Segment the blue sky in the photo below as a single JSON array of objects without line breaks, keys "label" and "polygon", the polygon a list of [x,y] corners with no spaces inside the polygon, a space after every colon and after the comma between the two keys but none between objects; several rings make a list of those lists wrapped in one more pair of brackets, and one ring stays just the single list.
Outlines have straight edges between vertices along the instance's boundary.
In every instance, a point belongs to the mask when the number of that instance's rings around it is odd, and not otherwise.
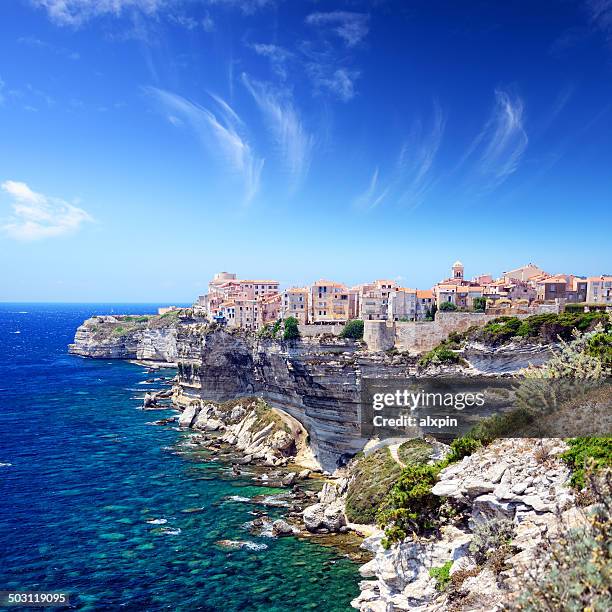
[{"label": "blue sky", "polygon": [[192,301],[215,271],[230,270],[244,277],[276,278],[286,285],[307,283],[324,276],[352,284],[376,278],[396,278],[409,287],[431,287],[458,257],[469,275],[499,272],[532,261],[549,271],[591,275],[611,272],[612,170],[612,0],[519,2],[263,0],[13,0],[0,6],[0,247],[4,264],[0,284],[0,300],[67,301]]}]

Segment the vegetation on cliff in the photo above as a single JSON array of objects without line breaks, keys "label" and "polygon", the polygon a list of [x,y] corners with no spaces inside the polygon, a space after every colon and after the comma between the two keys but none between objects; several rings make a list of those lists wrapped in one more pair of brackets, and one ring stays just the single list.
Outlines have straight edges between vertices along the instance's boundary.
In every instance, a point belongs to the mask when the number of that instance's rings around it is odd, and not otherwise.
[{"label": "vegetation on cliff", "polygon": [[525,584],[516,609],[532,612],[547,612],[551,610],[587,610],[595,612],[612,610],[612,594],[610,588],[612,573],[612,548],[610,537],[612,530],[612,470],[607,469],[597,474],[590,471],[586,476],[590,508],[584,512],[578,526],[564,526],[563,532],[554,536],[549,534],[542,545],[535,550],[536,557],[531,570],[525,573]]},{"label": "vegetation on cliff", "polygon": [[340,337],[352,339],[359,340],[363,338],[364,330],[364,324],[363,320],[356,319],[348,321],[340,333]]},{"label": "vegetation on cliff", "polygon": [[388,494],[379,507],[376,515],[377,521],[385,530],[385,537],[382,543],[385,548],[408,537],[411,533],[418,534],[437,529],[442,515],[452,511],[442,498],[432,493],[432,488],[436,483],[441,470],[471,454],[482,446],[479,441],[466,438],[457,438],[451,444],[450,452],[445,458],[428,464],[431,453],[427,456],[418,448],[426,441],[411,441],[414,462],[406,464],[397,480],[390,489]]},{"label": "vegetation on cliff", "polygon": [[400,476],[401,468],[391,455],[388,448],[384,447],[368,455],[359,454],[355,459],[352,466],[345,507],[345,512],[348,520],[355,523],[367,524],[375,522],[377,512],[380,505],[387,495],[390,489]]},{"label": "vegetation on cliff", "polygon": [[298,320],[294,317],[289,317],[284,320],[283,340],[294,340],[300,338],[300,334],[298,324]]},{"label": "vegetation on cliff", "polygon": [[566,340],[571,340],[573,329],[584,332],[594,329],[599,322],[605,326],[610,326],[610,320],[607,314],[600,312],[564,312],[559,314],[552,313],[533,315],[524,319],[508,316],[499,317],[489,322],[483,327],[469,334],[469,339],[479,340],[489,345],[498,346],[508,342],[515,338],[523,338],[542,343],[556,342],[560,338]]}]

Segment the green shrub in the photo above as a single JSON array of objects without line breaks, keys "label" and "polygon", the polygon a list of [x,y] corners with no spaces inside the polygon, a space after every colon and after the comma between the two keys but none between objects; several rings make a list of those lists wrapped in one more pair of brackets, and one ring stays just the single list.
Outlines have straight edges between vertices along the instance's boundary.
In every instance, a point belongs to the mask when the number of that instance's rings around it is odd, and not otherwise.
[{"label": "green shrub", "polygon": [[507,342],[515,337],[527,338],[544,342],[555,342],[559,338],[566,340],[571,339],[573,330],[586,331],[593,329],[599,323],[609,326],[609,318],[607,314],[600,312],[566,312],[560,314],[550,313],[534,315],[521,320],[516,317],[503,316],[490,321],[478,331],[473,334],[474,337],[492,345],[499,345]]},{"label": "green shrub", "polygon": [[260,338],[265,338],[272,339],[277,338],[281,328],[282,322],[280,319],[271,324],[266,324],[258,331],[257,336]]},{"label": "green shrub", "polygon": [[385,501],[382,505],[377,518],[379,525],[387,527],[382,543],[385,548],[396,542],[403,540],[410,533],[420,533],[435,526],[438,517],[437,512],[443,500],[431,492],[441,469],[441,465],[421,465],[415,464],[404,467],[399,478],[391,489]]},{"label": "green shrub", "polygon": [[561,455],[562,460],[572,469],[572,475],[569,483],[573,486],[580,488],[584,487],[586,483],[585,478],[585,469],[590,467],[595,470],[607,467],[612,467],[612,437],[578,437],[567,441],[570,448]]},{"label": "green shrub", "polygon": [[436,580],[436,590],[441,591],[445,590],[447,586],[450,581],[450,570],[454,561],[450,560],[443,565],[438,567],[432,567],[429,571],[429,575]]},{"label": "green shrub", "polygon": [[496,414],[481,420],[469,431],[466,437],[479,441],[482,445],[488,445],[497,438],[508,437],[516,437],[522,433],[525,428],[530,426],[534,421],[534,416],[524,408],[518,408],[509,412],[500,414]]},{"label": "green shrub", "polygon": [[438,309],[443,312],[452,312],[457,310],[457,306],[451,302],[442,302],[439,307]]},{"label": "green shrub", "polygon": [[446,457],[446,461],[448,464],[460,461],[465,457],[470,455],[481,447],[482,445],[481,441],[473,438],[461,437],[452,441],[450,446],[451,450],[450,454]]},{"label": "green shrub", "polygon": [[351,468],[351,474],[348,486],[345,507],[345,512],[348,520],[355,523],[368,524],[375,522],[378,510],[393,485],[401,475],[401,468],[391,455],[386,446],[366,456],[360,457]]},{"label": "green shrub", "polygon": [[284,327],[283,340],[292,340],[300,338],[300,334],[298,326],[298,320],[294,317],[287,317],[284,322]]},{"label": "green shrub", "polygon": [[348,321],[340,333],[340,337],[344,338],[348,338],[358,340],[363,338],[364,330],[364,321],[356,319]]},{"label": "green shrub", "polygon": [[486,308],[486,301],[487,301],[485,297],[476,297],[473,301],[473,307],[474,311],[479,312],[484,312]]},{"label": "green shrub", "polygon": [[514,526],[512,521],[508,519],[498,518],[491,518],[476,525],[473,530],[473,538],[469,545],[469,552],[478,565],[483,564],[492,553],[510,542],[514,534]]},{"label": "green shrub", "polygon": [[462,357],[451,349],[443,345],[439,345],[439,346],[424,354],[419,360],[419,366],[426,367],[429,365],[452,364],[460,364],[464,365],[466,362]]},{"label": "green shrub", "polygon": [[515,317],[502,316],[494,319],[486,324],[478,334],[479,337],[488,344],[495,345],[503,344],[519,334],[519,329],[521,325],[521,320]]},{"label": "green shrub", "polygon": [[587,354],[600,360],[605,368],[612,369],[612,333],[601,332],[593,335],[588,341],[586,351]]}]

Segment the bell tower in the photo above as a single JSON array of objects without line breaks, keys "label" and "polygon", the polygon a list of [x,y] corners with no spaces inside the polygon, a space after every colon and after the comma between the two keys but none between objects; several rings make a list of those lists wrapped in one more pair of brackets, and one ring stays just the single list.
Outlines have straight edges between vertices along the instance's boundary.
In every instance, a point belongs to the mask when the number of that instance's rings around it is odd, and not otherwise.
[{"label": "bell tower", "polygon": [[464,268],[463,264],[459,261],[457,261],[453,264],[452,269],[452,278],[455,279],[459,280],[463,280],[464,276]]}]

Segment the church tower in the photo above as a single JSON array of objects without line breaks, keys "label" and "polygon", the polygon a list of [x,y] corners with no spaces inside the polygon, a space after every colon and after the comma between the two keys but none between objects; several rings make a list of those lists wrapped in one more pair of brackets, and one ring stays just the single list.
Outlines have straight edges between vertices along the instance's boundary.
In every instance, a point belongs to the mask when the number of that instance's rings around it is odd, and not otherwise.
[{"label": "church tower", "polygon": [[459,280],[463,280],[464,276],[464,268],[463,264],[459,261],[457,261],[453,264],[452,269],[452,278],[455,279]]}]

